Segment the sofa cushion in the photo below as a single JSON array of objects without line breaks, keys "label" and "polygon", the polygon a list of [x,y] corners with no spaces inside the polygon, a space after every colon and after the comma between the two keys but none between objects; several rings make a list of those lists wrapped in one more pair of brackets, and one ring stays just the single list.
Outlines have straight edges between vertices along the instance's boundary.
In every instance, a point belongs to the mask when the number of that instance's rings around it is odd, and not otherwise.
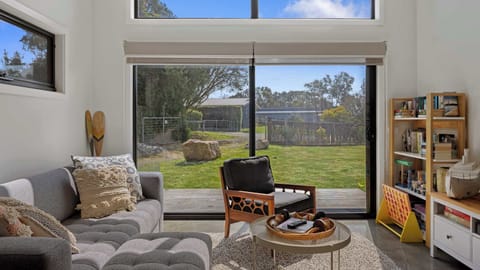
[{"label": "sofa cushion", "polygon": [[0,205],[4,205],[12,207],[21,215],[20,219],[22,223],[30,227],[33,233],[32,236],[39,237],[51,237],[65,239],[71,246],[71,253],[78,253],[78,250],[76,246],[76,237],[54,217],[48,213],[38,208],[13,198],[7,197],[0,197]]},{"label": "sofa cushion", "polygon": [[101,157],[79,156],[72,156],[73,163],[76,169],[84,169],[82,168],[90,169],[101,168],[118,165],[122,166],[126,168],[128,174],[127,181],[128,188],[132,195],[138,200],[144,199],[142,191],[139,173],[138,173],[133,160],[130,154],[126,154],[124,155],[111,156]]},{"label": "sofa cushion", "polygon": [[239,190],[263,193],[270,193],[274,191],[274,180],[270,166],[269,158],[265,156],[235,159],[231,159],[224,162],[224,167],[223,169],[225,181],[228,188],[234,190]]},{"label": "sofa cushion", "polygon": [[212,242],[210,238],[207,234],[199,233],[179,233],[172,232],[168,233],[154,233],[137,235],[130,240],[126,242],[114,253],[112,257],[106,264],[103,269],[108,270],[153,269],[178,269],[205,270],[210,269],[212,254]]},{"label": "sofa cushion", "polygon": [[41,174],[26,178],[19,179],[0,184],[0,196],[5,196],[12,197],[39,208],[44,211],[52,215],[57,219],[61,221],[71,216],[75,211],[75,205],[79,202],[75,185],[70,173],[67,169],[60,168]]},{"label": "sofa cushion", "polygon": [[275,208],[281,208],[301,201],[310,199],[311,198],[307,195],[303,193],[285,192],[274,192],[274,196]]},{"label": "sofa cushion", "polygon": [[78,214],[73,216],[69,219],[66,220],[62,223],[73,232],[78,237],[78,233],[81,233],[85,231],[97,231],[96,226],[107,225],[111,225],[114,229],[118,227],[120,229],[119,225],[126,225],[134,231],[128,228],[128,232],[132,232],[132,234],[153,232],[158,224],[162,210],[159,201],[150,199],[146,199],[138,202],[134,211],[126,212],[128,211],[121,211],[109,216],[98,219],[80,219]]},{"label": "sofa cushion", "polygon": [[33,234],[31,228],[27,225],[23,224],[20,220],[20,214],[15,208],[0,204],[0,236],[16,236],[29,237]]},{"label": "sofa cushion", "polygon": [[110,215],[121,210],[134,210],[136,198],[131,196],[127,186],[127,172],[125,168],[120,166],[110,166],[110,167],[91,169],[78,169],[73,172],[79,193],[81,204],[76,207],[81,209],[81,218],[99,218]]}]

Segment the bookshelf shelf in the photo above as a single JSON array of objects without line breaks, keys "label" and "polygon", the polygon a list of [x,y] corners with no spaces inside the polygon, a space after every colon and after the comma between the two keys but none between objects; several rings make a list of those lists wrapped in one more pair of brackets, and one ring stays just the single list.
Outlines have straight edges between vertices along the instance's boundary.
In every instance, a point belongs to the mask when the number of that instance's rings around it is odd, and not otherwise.
[{"label": "bookshelf shelf", "polygon": [[424,200],[426,200],[426,197],[423,195],[415,192],[411,190],[410,189],[395,185],[395,188],[411,195],[421,199]]},{"label": "bookshelf shelf", "polygon": [[394,120],[399,121],[425,121],[426,119],[427,118],[411,117],[395,117]]},{"label": "bookshelf shelf", "polygon": [[422,160],[426,160],[427,159],[426,157],[421,155],[421,154],[409,152],[399,151],[395,151],[394,154],[401,156],[413,158]]},{"label": "bookshelf shelf", "polygon": [[456,163],[460,161],[462,160],[460,159],[450,159],[446,160],[436,159],[431,160],[436,163]]},{"label": "bookshelf shelf", "polygon": [[454,120],[459,121],[464,121],[465,119],[465,117],[433,117],[433,120],[441,120],[456,121]]}]

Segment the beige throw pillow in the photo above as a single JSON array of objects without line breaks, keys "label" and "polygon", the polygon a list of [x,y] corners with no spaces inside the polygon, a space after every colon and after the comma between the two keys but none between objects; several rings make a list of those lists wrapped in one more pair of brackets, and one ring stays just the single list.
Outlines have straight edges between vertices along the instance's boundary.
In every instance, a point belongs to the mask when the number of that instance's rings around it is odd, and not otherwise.
[{"label": "beige throw pillow", "polygon": [[130,193],[127,187],[127,172],[125,168],[121,166],[113,166],[109,167],[92,169],[77,169],[73,172],[79,193],[81,204],[77,208],[81,210],[81,218],[99,218],[110,215],[118,211],[125,210],[134,210],[136,205],[132,202]]},{"label": "beige throw pillow", "polygon": [[0,236],[16,236],[29,237],[33,234],[31,228],[27,225],[23,224],[20,220],[20,214],[14,207],[10,207],[5,205],[0,205]]},{"label": "beige throw pillow", "polygon": [[72,253],[79,253],[79,250],[76,246],[76,239],[74,235],[54,217],[50,214],[40,209],[13,198],[5,197],[0,197],[0,206],[2,205],[10,207],[14,207],[16,211],[20,214],[19,219],[22,223],[28,226],[31,230],[31,236],[36,237],[52,237],[64,239],[70,243]]},{"label": "beige throw pillow", "polygon": [[72,160],[75,168],[78,169],[98,169],[113,166],[121,166],[125,168],[127,172],[127,186],[131,194],[135,199],[135,201],[144,199],[144,198],[140,181],[140,177],[135,166],[135,164],[130,154],[126,154],[122,155],[100,157],[80,156],[72,156]]}]

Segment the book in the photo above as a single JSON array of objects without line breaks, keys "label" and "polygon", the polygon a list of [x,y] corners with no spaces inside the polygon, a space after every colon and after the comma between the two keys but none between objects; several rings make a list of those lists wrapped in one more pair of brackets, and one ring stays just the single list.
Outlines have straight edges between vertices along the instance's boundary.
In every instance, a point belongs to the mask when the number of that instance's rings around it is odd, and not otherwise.
[{"label": "book", "polygon": [[307,223],[303,225],[301,225],[293,229],[289,228],[288,229],[288,225],[294,222],[301,220],[301,219],[291,217],[282,223],[278,225],[277,226],[276,228],[280,229],[280,230],[288,232],[301,233],[305,233],[310,229],[313,227],[313,221],[307,221]]},{"label": "book", "polygon": [[444,96],[443,99],[442,108],[445,110],[444,115],[445,116],[457,116],[459,115],[458,104],[458,96]]}]

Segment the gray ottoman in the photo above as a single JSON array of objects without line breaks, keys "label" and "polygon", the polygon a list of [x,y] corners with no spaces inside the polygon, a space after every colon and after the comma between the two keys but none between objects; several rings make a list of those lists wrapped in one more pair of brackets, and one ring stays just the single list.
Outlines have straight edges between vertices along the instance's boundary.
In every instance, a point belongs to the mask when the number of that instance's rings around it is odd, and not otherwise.
[{"label": "gray ottoman", "polygon": [[209,235],[202,233],[197,233],[191,232],[187,233],[173,232],[164,232],[162,233],[157,233],[139,234],[122,244],[102,269],[105,270],[151,270],[149,269],[161,270],[165,269],[172,270],[207,270],[211,268],[212,248],[212,242]]}]

